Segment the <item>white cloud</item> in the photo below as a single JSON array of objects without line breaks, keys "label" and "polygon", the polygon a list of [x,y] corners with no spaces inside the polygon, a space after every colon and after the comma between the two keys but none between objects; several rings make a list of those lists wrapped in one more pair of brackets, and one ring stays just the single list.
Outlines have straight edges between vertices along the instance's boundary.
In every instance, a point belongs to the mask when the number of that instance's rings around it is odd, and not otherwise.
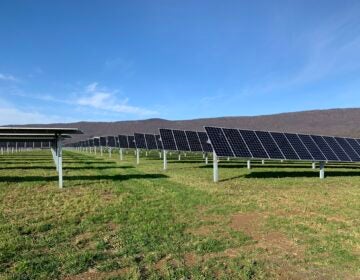
[{"label": "white cloud", "polygon": [[105,88],[99,88],[98,83],[94,82],[85,87],[85,92],[80,95],[76,101],[76,104],[83,106],[86,106],[101,110],[118,113],[139,115],[142,116],[156,115],[158,112],[135,106],[129,105],[128,102],[129,100],[126,98],[120,101],[117,99],[116,95],[117,91],[111,91]]},{"label": "white cloud", "polygon": [[7,81],[16,82],[20,80],[18,79],[12,75],[8,75],[0,73],[0,80]]}]

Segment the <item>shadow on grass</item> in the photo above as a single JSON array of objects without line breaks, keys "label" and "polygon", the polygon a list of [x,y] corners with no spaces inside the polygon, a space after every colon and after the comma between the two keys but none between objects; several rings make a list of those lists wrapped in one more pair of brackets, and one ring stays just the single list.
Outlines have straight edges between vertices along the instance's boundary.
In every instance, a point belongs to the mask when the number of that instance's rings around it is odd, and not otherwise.
[{"label": "shadow on grass", "polygon": [[[248,174],[243,175],[240,177],[251,178],[280,178],[311,177],[319,177],[319,171],[289,171],[288,172],[282,171],[274,171],[258,172],[254,171]],[[358,171],[326,171],[325,169],[325,176],[328,177],[349,177],[360,176],[360,170]]]},{"label": "shadow on grass", "polygon": [[[132,166],[126,166],[112,165],[108,165],[106,166],[67,166],[63,167],[63,170],[89,170],[91,169],[96,170],[115,169],[128,169],[135,168]],[[48,166],[38,165],[34,165],[32,166],[14,166],[0,167],[0,170],[22,170],[41,169],[47,169],[52,170],[50,169],[55,169],[55,165]]]},{"label": "shadow on grass", "polygon": [[[67,176],[63,177],[64,181],[95,181],[104,180],[119,181],[123,181],[137,179],[157,179],[168,178],[168,176],[161,174],[128,174],[124,175],[89,175]],[[5,182],[14,182],[18,183],[25,182],[34,182],[39,181],[54,182],[58,181],[58,176],[20,176],[0,176],[0,181]]]},{"label": "shadow on grass", "polygon": [[[267,164],[263,165],[259,164],[252,164],[252,168],[255,169],[268,169],[272,168],[289,169],[293,169],[291,168],[298,169],[311,169],[311,164],[296,165],[290,164],[278,165],[280,164]],[[335,169],[359,169],[360,171],[360,165],[327,165],[324,167],[328,168]],[[242,168],[246,168],[248,166],[245,164],[219,164],[219,168],[230,169]],[[204,165],[199,167],[200,168],[213,168],[212,164],[209,163],[208,165]]]}]

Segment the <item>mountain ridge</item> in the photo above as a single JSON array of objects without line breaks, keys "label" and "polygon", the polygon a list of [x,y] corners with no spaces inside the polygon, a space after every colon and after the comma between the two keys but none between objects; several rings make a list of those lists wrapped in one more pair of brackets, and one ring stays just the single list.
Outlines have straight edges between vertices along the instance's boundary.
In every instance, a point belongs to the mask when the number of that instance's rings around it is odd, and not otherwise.
[{"label": "mountain ridge", "polygon": [[24,126],[47,127],[57,126],[68,127],[77,127],[83,131],[84,135],[74,135],[70,142],[77,141],[88,137],[109,135],[128,134],[133,134],[134,132],[153,133],[158,133],[158,128],[166,128],[183,129],[203,131],[203,126],[213,126],[259,130],[281,131],[285,132],[306,133],[325,135],[339,136],[360,137],[360,108],[344,108],[340,109],[314,110],[282,113],[268,115],[248,116],[231,116],[211,118],[203,118],[184,120],[170,120],[158,118],[154,118],[142,120],[103,122],[95,122],[83,121],[71,123],[29,124]]}]

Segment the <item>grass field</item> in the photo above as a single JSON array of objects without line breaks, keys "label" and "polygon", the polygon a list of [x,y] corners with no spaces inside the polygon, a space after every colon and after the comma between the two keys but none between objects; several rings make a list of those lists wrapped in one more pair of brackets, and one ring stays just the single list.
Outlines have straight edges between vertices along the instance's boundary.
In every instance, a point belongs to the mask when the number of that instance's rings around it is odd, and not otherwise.
[{"label": "grass field", "polygon": [[164,173],[157,152],[146,158],[142,156],[140,166],[135,166],[133,153],[126,154],[124,161],[120,162],[116,153],[110,158],[68,151],[64,153],[64,190],[57,189],[57,177],[49,151],[39,151],[0,156],[0,279],[360,279],[360,169],[355,165],[326,166],[326,180],[318,180],[318,171],[313,171],[310,164],[298,163],[278,163],[254,164],[250,172],[242,161],[220,162],[220,183],[212,183],[212,165],[204,166],[201,156],[188,156],[181,161],[170,160],[168,170]]}]

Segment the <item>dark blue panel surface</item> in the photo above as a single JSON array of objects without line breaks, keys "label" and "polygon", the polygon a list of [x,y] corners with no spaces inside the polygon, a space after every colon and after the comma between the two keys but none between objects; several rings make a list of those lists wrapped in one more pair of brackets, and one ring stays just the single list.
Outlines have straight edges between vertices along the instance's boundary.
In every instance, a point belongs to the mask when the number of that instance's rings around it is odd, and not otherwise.
[{"label": "dark blue panel surface", "polygon": [[325,157],[326,157],[328,161],[339,161],[338,157],[336,155],[329,146],[323,138],[322,136],[312,135],[311,136],[311,137],[317,145],[322,152]]},{"label": "dark blue panel surface", "polygon": [[196,152],[201,152],[203,151],[202,148],[199,137],[198,136],[197,132],[193,131],[185,131],[186,137],[187,137],[190,148],[191,151]]},{"label": "dark blue panel surface", "polygon": [[302,142],[297,134],[288,133],[284,133],[285,137],[286,137],[297,154],[301,160],[313,160],[313,158],[309,151],[308,150]]},{"label": "dark blue panel surface", "polygon": [[231,157],[235,157],[235,156],[221,128],[213,127],[205,127],[206,132],[210,140],[212,146],[217,156]]},{"label": "dark blue panel surface", "polygon": [[285,158],[285,159],[292,160],[298,160],[300,159],[296,152],[295,151],[292,146],[283,133],[277,132],[270,132],[270,134],[275,141]]},{"label": "dark blue panel surface", "polygon": [[323,138],[336,155],[339,159],[340,161],[347,162],[351,162],[351,160],[346,154],[334,138],[335,137],[323,136]]},{"label": "dark blue panel surface", "polygon": [[299,137],[308,150],[311,154],[314,160],[324,161],[328,160],[326,158],[321,151],[312,138],[308,135],[299,134]]},{"label": "dark blue panel surface", "polygon": [[254,131],[246,130],[239,130],[240,134],[245,142],[252,155],[253,158],[265,159],[269,158],[265,150],[257,136],[255,132]]},{"label": "dark blue panel surface", "polygon": [[249,150],[245,142],[241,136],[239,131],[236,129],[231,129],[223,128],[223,131],[236,157],[243,158],[252,158],[252,155]]},{"label": "dark blue panel surface", "polygon": [[171,129],[159,129],[162,143],[164,150],[169,150],[176,151],[178,150],[176,145],[173,133]]},{"label": "dark blue panel surface", "polygon": [[255,131],[256,134],[261,142],[267,153],[271,159],[284,159],[284,157],[276,143],[273,139],[269,132],[259,131]]}]

